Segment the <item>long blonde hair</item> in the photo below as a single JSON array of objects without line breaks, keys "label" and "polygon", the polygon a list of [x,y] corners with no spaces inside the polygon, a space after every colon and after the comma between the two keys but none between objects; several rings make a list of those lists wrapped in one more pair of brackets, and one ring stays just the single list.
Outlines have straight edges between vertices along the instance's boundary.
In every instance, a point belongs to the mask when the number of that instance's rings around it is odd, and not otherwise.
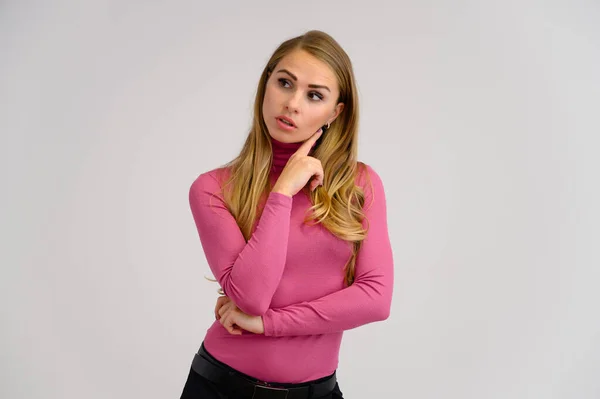
[{"label": "long blonde hair", "polygon": [[318,30],[311,30],[302,35],[287,40],[280,44],[267,63],[260,77],[255,98],[252,124],[248,135],[239,155],[223,167],[230,172],[222,186],[225,203],[237,222],[247,242],[250,238],[256,223],[262,212],[261,205],[272,189],[269,176],[272,165],[272,148],[269,134],[262,115],[262,108],[265,95],[267,79],[281,59],[294,50],[303,50],[330,66],[336,75],[340,91],[338,102],[344,103],[344,109],[333,122],[321,142],[311,155],[322,162],[324,173],[323,185],[312,192],[305,190],[313,205],[305,222],[320,223],[334,235],[348,242],[352,247],[351,255],[345,266],[345,285],[351,285],[354,280],[356,258],[368,229],[363,228],[362,221],[364,217],[363,208],[365,197],[363,190],[355,184],[360,167],[366,169],[357,159],[358,137],[358,95],[352,65],[348,55],[330,35]]}]

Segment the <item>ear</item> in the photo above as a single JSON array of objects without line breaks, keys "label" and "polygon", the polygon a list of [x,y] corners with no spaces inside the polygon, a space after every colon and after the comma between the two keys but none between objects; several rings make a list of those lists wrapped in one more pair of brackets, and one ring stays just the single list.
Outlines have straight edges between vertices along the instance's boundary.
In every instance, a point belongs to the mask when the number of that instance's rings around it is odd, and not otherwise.
[{"label": "ear", "polygon": [[327,122],[331,124],[339,115],[343,110],[344,108],[344,103],[341,103],[341,102],[337,104],[332,114],[332,116],[330,120]]}]

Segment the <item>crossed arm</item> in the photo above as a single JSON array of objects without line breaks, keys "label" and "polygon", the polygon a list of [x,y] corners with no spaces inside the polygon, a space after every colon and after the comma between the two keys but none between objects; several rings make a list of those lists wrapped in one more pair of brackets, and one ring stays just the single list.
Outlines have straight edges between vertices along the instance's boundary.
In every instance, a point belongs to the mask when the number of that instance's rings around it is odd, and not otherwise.
[{"label": "crossed arm", "polygon": [[282,276],[286,258],[292,198],[276,193],[270,193],[255,231],[250,240],[246,243],[234,219],[228,211],[219,195],[212,195],[219,190],[218,181],[210,174],[201,175],[192,185],[190,192],[190,204],[203,247],[210,267],[227,296],[218,302],[214,313],[231,334],[240,334],[242,329],[270,336],[307,335],[337,332],[354,328],[369,323],[386,319],[389,315],[393,288],[393,257],[387,229],[386,197],[381,180],[372,168],[367,165],[367,171],[372,185],[363,185],[365,192],[365,225],[370,229],[356,258],[354,283],[349,287],[315,300],[298,303],[281,308],[269,308],[270,302]]}]

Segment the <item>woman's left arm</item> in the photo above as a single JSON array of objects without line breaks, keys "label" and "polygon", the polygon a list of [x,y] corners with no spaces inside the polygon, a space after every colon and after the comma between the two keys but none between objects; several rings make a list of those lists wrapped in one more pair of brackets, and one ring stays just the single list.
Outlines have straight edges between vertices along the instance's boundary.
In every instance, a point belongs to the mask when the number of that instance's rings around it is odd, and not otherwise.
[{"label": "woman's left arm", "polygon": [[365,205],[364,210],[366,219],[362,224],[369,227],[368,233],[358,253],[355,265],[355,279],[353,285],[315,300],[298,303],[281,308],[270,308],[262,317],[265,336],[309,335],[331,333],[352,329],[365,324],[387,319],[390,313],[394,278],[394,261],[388,231],[386,203],[386,197],[381,179],[368,164],[367,169],[372,185],[372,191],[369,184],[363,185],[365,193]]}]

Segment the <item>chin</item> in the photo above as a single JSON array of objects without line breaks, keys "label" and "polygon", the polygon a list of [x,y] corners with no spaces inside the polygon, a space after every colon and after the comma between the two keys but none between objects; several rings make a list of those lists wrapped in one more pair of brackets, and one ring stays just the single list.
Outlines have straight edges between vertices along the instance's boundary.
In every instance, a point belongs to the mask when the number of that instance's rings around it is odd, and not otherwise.
[{"label": "chin", "polygon": [[288,135],[284,134],[279,137],[275,136],[274,138],[278,141],[284,143],[289,143],[287,144],[296,143],[303,141],[303,140],[298,138],[294,135]]},{"label": "chin", "polygon": [[[280,131],[276,128],[272,130],[271,131],[268,127],[268,132],[271,137],[280,142],[285,143],[293,143],[301,141],[301,139],[298,139],[296,134],[288,133]],[[275,133],[270,133],[275,130]]]}]

